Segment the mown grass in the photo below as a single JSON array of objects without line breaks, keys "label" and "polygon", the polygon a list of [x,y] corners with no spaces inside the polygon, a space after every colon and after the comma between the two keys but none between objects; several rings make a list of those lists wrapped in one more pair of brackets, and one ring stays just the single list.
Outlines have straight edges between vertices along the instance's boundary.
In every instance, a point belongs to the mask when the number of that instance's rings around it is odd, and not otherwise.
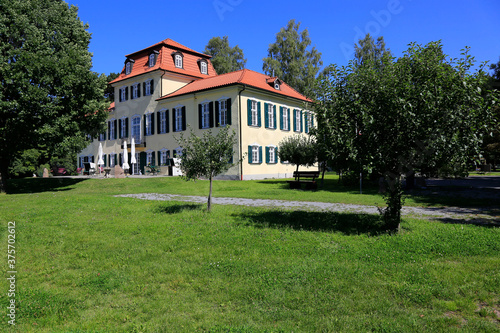
[{"label": "mown grass", "polygon": [[[7,249],[7,221],[16,221],[17,291],[17,332],[376,332],[498,332],[500,304],[500,228],[409,219],[403,220],[401,233],[392,236],[381,230],[378,216],[321,212],[303,212],[234,206],[214,206],[212,213],[206,213],[204,205],[176,202],[147,201],[112,196],[116,194],[150,192],[205,195],[205,182],[187,183],[172,179],[151,179],[95,180],[25,180],[13,185],[15,194],[0,195],[1,212],[0,249],[5,254]],[[215,195],[254,197],[265,192],[262,188],[274,188],[274,195],[297,200],[304,196],[312,200],[327,193],[284,190],[272,182],[216,182]],[[0,281],[0,307],[7,309],[7,280]],[[7,317],[2,315],[1,328],[8,330]],[[329,191],[329,195],[342,197],[342,192]]]}]

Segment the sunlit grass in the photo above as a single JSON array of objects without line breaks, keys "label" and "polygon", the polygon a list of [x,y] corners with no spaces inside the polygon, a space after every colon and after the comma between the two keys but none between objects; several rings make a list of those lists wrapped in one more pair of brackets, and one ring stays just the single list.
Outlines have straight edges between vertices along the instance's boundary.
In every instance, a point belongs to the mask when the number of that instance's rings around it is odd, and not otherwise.
[{"label": "sunlit grass", "polygon": [[[7,221],[16,221],[17,277],[17,332],[356,332],[377,331],[400,332],[497,332],[500,288],[500,229],[478,226],[404,219],[401,234],[391,235],[381,230],[378,216],[321,212],[300,212],[236,206],[213,206],[213,213],[206,213],[205,205],[177,202],[146,201],[112,196],[116,194],[150,192],[206,195],[204,183],[152,177],[148,179],[87,180],[80,182],[60,182],[56,179],[22,183],[17,189],[19,193],[0,196],[1,211],[0,250],[6,254]],[[279,183],[253,182],[216,182],[215,195],[264,197],[265,188],[273,188],[273,195],[296,200],[306,197],[311,200],[327,193],[282,190]],[[0,305],[5,309],[7,302],[7,280],[0,281]],[[7,327],[7,317],[3,316],[0,325]],[[343,197],[341,190],[327,194]],[[365,194],[374,199],[378,194]]]}]

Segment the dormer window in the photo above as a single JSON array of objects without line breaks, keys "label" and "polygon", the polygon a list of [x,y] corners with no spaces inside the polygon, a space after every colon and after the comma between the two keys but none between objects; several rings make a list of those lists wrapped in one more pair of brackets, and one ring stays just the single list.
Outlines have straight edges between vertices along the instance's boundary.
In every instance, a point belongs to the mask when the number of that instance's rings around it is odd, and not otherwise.
[{"label": "dormer window", "polygon": [[277,79],[274,83],[274,87],[276,90],[280,90],[280,84],[278,80]]},{"label": "dormer window", "polygon": [[159,54],[159,52],[155,50],[156,51],[154,51],[149,55],[149,59],[148,66],[151,67],[155,66],[158,54]]},{"label": "dormer window", "polygon": [[173,53],[172,54],[174,58],[174,64],[176,68],[183,68],[183,54],[178,51]]},{"label": "dormer window", "polygon": [[130,74],[133,68],[133,64],[135,61],[131,59],[127,59],[125,63],[125,73],[126,75]]},{"label": "dormer window", "polygon": [[200,69],[201,74],[203,74],[207,75],[208,73],[208,65],[206,60],[202,59],[201,58],[198,62]]},{"label": "dormer window", "polygon": [[280,87],[283,82],[278,78],[274,77],[275,78],[269,78],[266,80],[268,84],[274,87],[275,88],[273,89],[280,90]]}]

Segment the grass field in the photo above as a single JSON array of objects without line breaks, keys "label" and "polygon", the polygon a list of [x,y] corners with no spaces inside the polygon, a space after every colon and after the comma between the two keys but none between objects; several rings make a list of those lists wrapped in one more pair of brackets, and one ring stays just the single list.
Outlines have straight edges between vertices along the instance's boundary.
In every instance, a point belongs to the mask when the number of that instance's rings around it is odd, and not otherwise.
[{"label": "grass field", "polygon": [[[117,194],[150,192],[207,195],[207,182],[187,182],[170,178],[91,180],[30,179],[11,182],[10,193],[0,195],[1,211],[0,250],[7,254],[8,221],[16,221],[16,328],[17,332],[374,332],[500,332],[500,229],[466,224],[451,224],[407,218],[402,223],[402,232],[394,236],[381,232],[379,216],[320,212],[299,212],[235,206],[214,206],[211,214],[205,212],[205,206],[180,202],[162,202],[113,197]],[[366,188],[362,196],[353,188],[339,186],[331,174],[325,190],[314,192],[288,190],[283,180],[241,182],[215,181],[214,195],[239,197],[375,204],[383,205],[383,201],[374,188]],[[418,197],[406,199],[410,205],[440,205],[460,202],[450,198]],[[7,314],[9,282],[4,278],[0,283],[0,305]],[[1,330],[9,332],[8,316],[2,315]],[[5,254],[4,270],[8,270]]]}]

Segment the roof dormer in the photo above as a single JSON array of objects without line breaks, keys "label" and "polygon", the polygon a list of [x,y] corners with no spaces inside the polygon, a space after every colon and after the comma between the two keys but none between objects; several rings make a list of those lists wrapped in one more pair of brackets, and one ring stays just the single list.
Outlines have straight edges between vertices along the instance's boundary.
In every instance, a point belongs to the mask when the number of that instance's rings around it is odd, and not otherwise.
[{"label": "roof dormer", "polygon": [[268,84],[274,87],[274,89],[279,90],[280,90],[280,87],[283,82],[283,81],[278,78],[274,77],[275,78],[268,78],[266,81]]},{"label": "roof dormer", "polygon": [[171,53],[173,54],[172,55],[175,67],[183,69],[183,54],[179,51],[175,51]]},{"label": "roof dormer", "polygon": [[126,59],[125,64],[125,74],[128,75],[132,72],[133,66],[133,65],[135,62],[135,60],[131,59]]},{"label": "roof dormer", "polygon": [[160,51],[154,50],[149,54],[148,59],[148,66],[150,67],[154,67],[156,64],[157,59]]},{"label": "roof dormer", "polygon": [[200,71],[200,73],[203,74],[208,75],[208,61],[205,59],[200,59],[197,61]]}]

